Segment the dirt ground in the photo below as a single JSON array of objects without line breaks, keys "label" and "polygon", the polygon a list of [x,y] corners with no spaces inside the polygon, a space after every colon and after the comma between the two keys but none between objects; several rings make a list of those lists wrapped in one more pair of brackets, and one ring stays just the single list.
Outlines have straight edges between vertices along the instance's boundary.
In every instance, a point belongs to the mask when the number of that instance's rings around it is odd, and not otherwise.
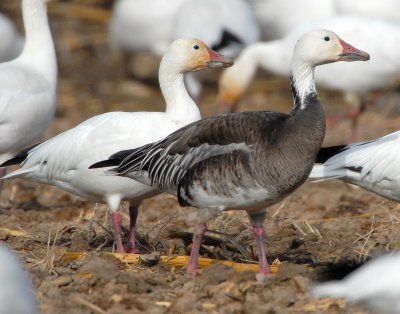
[{"label": "dirt ground", "polygon": [[[100,253],[113,251],[113,243],[110,222],[103,205],[91,203],[52,187],[15,180],[6,183],[1,196],[0,209],[0,239],[18,253],[31,275],[43,313],[267,313],[368,313],[360,307],[348,304],[342,300],[326,299],[316,300],[309,294],[309,289],[325,270],[340,264],[349,266],[386,251],[400,248],[400,206],[396,203],[338,181],[319,183],[307,183],[285,200],[269,209],[265,226],[267,253],[270,262],[277,258],[281,261],[279,273],[259,282],[253,272],[236,272],[227,266],[215,265],[199,271],[197,276],[188,275],[182,270],[159,263],[152,266],[144,263],[137,265],[125,264],[114,258]],[[137,76],[148,79],[120,80],[118,76],[122,69],[113,63],[107,43],[106,15],[111,5],[111,0],[59,1],[51,4],[50,17],[51,27],[56,44],[60,73],[58,107],[55,120],[42,139],[48,138],[96,114],[108,111],[162,110],[164,101],[153,77],[156,70],[154,59],[144,55],[132,62]],[[144,202],[139,215],[138,230],[142,253],[159,252],[163,255],[171,254],[188,255],[192,228],[186,220],[189,209],[180,207],[172,196],[161,195]],[[201,250],[202,256],[239,261],[255,260],[255,246],[246,215],[242,212],[229,212],[208,223],[208,236]],[[393,91],[381,91],[369,96],[367,112],[361,117],[358,140],[372,139],[398,129],[400,97]],[[291,98],[287,81],[261,74],[240,102],[239,110],[253,110],[268,109],[288,112],[291,107]],[[328,114],[335,114],[344,110],[343,97],[337,93],[320,90],[320,97]],[[327,131],[325,146],[346,142],[349,132],[349,123],[345,122]],[[217,112],[215,104],[216,84],[212,82],[206,85],[201,109],[206,117]],[[19,5],[10,1],[0,4],[0,8],[15,19],[20,20]],[[86,252],[86,255],[74,261],[64,261],[64,252]],[[82,13],[82,5],[103,10]],[[6,229],[24,231],[17,236]],[[125,210],[124,221],[127,227],[128,216]]]}]

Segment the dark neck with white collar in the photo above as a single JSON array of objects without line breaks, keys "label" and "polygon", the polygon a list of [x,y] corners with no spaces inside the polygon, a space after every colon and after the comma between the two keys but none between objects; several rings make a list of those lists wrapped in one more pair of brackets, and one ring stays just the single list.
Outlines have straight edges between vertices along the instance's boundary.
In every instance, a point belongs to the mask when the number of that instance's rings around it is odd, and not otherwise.
[{"label": "dark neck with white collar", "polygon": [[305,110],[310,105],[316,102],[319,104],[314,78],[314,67],[306,63],[302,62],[294,61],[291,66],[291,76],[290,76],[292,95],[293,95],[294,107],[292,112]]}]

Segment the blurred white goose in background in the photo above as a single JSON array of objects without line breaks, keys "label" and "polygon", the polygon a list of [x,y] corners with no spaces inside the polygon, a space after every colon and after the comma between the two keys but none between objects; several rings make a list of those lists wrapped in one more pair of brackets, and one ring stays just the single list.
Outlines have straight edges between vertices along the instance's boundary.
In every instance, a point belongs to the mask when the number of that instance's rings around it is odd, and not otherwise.
[{"label": "blurred white goose in background", "polygon": [[33,314],[38,313],[37,308],[38,304],[32,287],[30,278],[18,258],[3,244],[0,247],[0,314]]},{"label": "blurred white goose in background", "polygon": [[193,123],[176,131],[160,141],[135,149],[118,152],[107,160],[97,163],[91,167],[118,166],[111,171],[117,175],[130,177],[156,187],[177,196],[181,206],[192,206],[197,208],[197,227],[195,232],[187,272],[197,272],[200,244],[206,228],[205,221],[213,216],[225,210],[246,210],[253,228],[253,233],[257,246],[260,273],[269,274],[269,267],[266,259],[264,222],[266,217],[266,208],[282,200],[305,182],[312,168],[325,134],[325,119],[323,110],[319,102],[314,80],[314,68],[319,65],[332,62],[345,61],[369,60],[368,54],[353,47],[338,37],[335,33],[325,30],[314,30],[302,36],[294,49],[291,67],[291,84],[294,104],[290,114],[267,111],[247,112],[210,117]]},{"label": "blurred white goose in background", "polygon": [[259,25],[263,41],[264,40],[276,40],[284,37],[296,27],[301,24],[316,19],[327,17],[335,14],[335,0],[295,0],[248,0],[250,5]]},{"label": "blurred white goose in background", "polygon": [[334,0],[337,14],[347,14],[356,15],[373,18],[378,18],[384,20],[388,22],[393,22],[400,23],[400,1],[396,0],[382,0],[378,1],[374,0]]},{"label": "blurred white goose in background", "polygon": [[222,54],[231,58],[237,56],[243,49],[246,46],[257,41],[260,37],[258,25],[249,5],[243,0],[204,0],[200,1],[194,0],[188,0],[182,4],[174,18],[173,30],[171,34],[173,39],[190,37],[201,38],[208,46]]},{"label": "blurred white goose in background", "polygon": [[17,57],[21,52],[23,48],[24,44],[24,39],[17,30],[15,24],[8,17],[1,13],[0,14],[0,62],[8,61]]},{"label": "blurred white goose in background", "polygon": [[[230,58],[235,58],[247,46],[258,41],[260,37],[258,25],[249,5],[243,0],[187,0],[179,9],[175,16],[172,38],[179,38],[192,37],[202,39],[209,47]],[[201,96],[202,86],[199,77],[193,73],[189,73],[186,77],[186,81],[189,91],[195,97]],[[200,74],[204,76],[205,72]]]},{"label": "blurred white goose in background", "polygon": [[313,180],[339,179],[348,183],[354,184],[395,201],[400,202],[400,130],[383,137],[370,141],[346,145],[327,147],[323,147],[318,154],[316,160],[315,164],[309,178]]},{"label": "blurred white goose in background", "polygon": [[[95,202],[106,203],[111,214],[115,233],[117,252],[136,252],[135,239],[135,226],[138,213],[138,208],[144,198],[155,195],[160,192],[155,188],[147,186],[127,178],[106,176],[103,170],[88,170],[89,165],[108,157],[116,151],[141,146],[160,139],[177,129],[201,118],[199,110],[194,102],[187,93],[183,79],[184,73],[212,67],[231,66],[232,62],[214,51],[210,50],[203,42],[193,39],[178,39],[172,43],[161,61],[159,73],[160,86],[166,102],[166,112],[110,112],[93,117],[39,145],[21,152],[14,158],[6,162],[2,166],[21,163],[21,167],[4,178],[12,178],[18,177],[47,184],[51,184],[69,192]],[[124,248],[122,242],[120,203],[127,199],[130,203],[129,211],[131,220],[128,246]]]},{"label": "blurred white goose in background", "polygon": [[[11,61],[0,64],[0,164],[10,158],[17,152],[37,140],[41,133],[45,131],[51,122],[55,113],[56,105],[57,67],[54,46],[48,23],[46,4],[49,0],[22,0],[22,9],[26,39],[24,49],[19,57]],[[5,174],[5,169],[0,167],[0,177]],[[0,192],[3,181],[0,179]]]},{"label": "blurred white goose in background", "polygon": [[263,40],[274,40],[283,38],[301,24],[314,20],[326,18],[337,15],[350,15],[377,18],[390,22],[400,22],[400,2],[397,0],[384,0],[380,1],[372,0],[326,0],[322,1],[316,0],[247,0],[250,5],[259,25]]},{"label": "blurred white goose in background", "polygon": [[173,30],[173,25],[174,17],[179,8],[186,0],[154,0],[150,1],[146,0],[117,0],[114,4],[112,11],[112,17],[109,24],[109,32],[111,49],[122,52],[150,52],[158,55],[162,55],[166,52],[171,41],[171,34]]},{"label": "blurred white goose in background", "polygon": [[328,297],[343,298],[353,303],[358,303],[364,306],[371,310],[379,311],[379,313],[396,314],[400,313],[400,253],[391,254],[373,259],[347,276],[343,280],[337,281],[333,281],[319,284],[314,287],[311,292],[316,296],[321,297]]},{"label": "blurred white goose in background", "polygon": [[368,64],[354,63],[350,65],[346,65],[339,63],[332,64],[316,69],[315,77],[317,84],[329,89],[342,91],[348,100],[352,100],[353,108],[347,115],[353,119],[353,133],[355,132],[358,115],[363,111],[365,103],[365,96],[372,90],[385,88],[395,81],[400,75],[400,58],[396,58],[400,53],[400,26],[375,19],[351,16],[336,16],[306,23],[295,29],[283,39],[274,41],[254,44],[247,47],[237,59],[235,66],[224,71],[219,81],[219,101],[222,106],[221,111],[229,112],[236,103],[251,82],[258,67],[277,75],[289,76],[290,53],[300,35],[314,28],[320,28],[331,29],[341,34],[343,38],[370,52],[372,58]]},{"label": "blurred white goose in background", "polygon": [[[236,57],[243,48],[259,39],[259,31],[257,23],[249,6],[244,0],[178,0],[170,1],[158,0],[154,1],[142,0],[118,0],[115,5],[113,11],[113,16],[110,22],[110,35],[112,45],[129,52],[147,51],[160,55],[164,53],[169,43],[178,38],[199,38],[209,47],[231,58]],[[188,88],[191,95],[198,98],[201,93],[201,84],[198,78],[191,75],[188,79]]]}]

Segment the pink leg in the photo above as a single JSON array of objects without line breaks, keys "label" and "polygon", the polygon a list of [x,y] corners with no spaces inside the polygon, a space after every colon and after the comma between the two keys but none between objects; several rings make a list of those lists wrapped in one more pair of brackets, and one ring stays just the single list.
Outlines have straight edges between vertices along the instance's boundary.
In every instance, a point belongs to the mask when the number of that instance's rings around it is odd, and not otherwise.
[{"label": "pink leg", "polygon": [[112,214],[112,220],[114,229],[114,233],[117,249],[117,253],[125,253],[125,251],[122,242],[122,231],[121,229],[122,217],[120,213],[117,212]]},{"label": "pink leg", "polygon": [[132,204],[129,208],[130,220],[130,226],[129,237],[127,246],[125,250],[126,253],[139,253],[139,251],[136,246],[135,237],[135,228],[138,215],[138,206],[132,206]]},{"label": "pink leg", "polygon": [[349,118],[349,114],[346,112],[347,113],[339,114],[340,115],[326,117],[326,125],[327,129],[330,129],[334,127],[339,123]]},{"label": "pink leg", "polygon": [[[6,175],[6,168],[4,167],[0,167],[0,178]],[[4,180],[0,179],[0,194],[1,192]]]},{"label": "pink leg", "polygon": [[349,116],[351,120],[351,133],[349,141],[351,143],[356,141],[357,139],[357,130],[359,118],[364,111],[366,106],[364,101],[363,101],[359,107],[354,109],[349,112]]},{"label": "pink leg", "polygon": [[265,232],[263,226],[255,226],[254,224],[253,229],[253,234],[255,238],[257,246],[258,255],[259,261],[259,272],[265,275],[269,275],[270,271],[268,263],[266,258],[265,245]]},{"label": "pink leg", "polygon": [[347,102],[348,102],[353,104],[352,109],[347,112],[342,114],[335,117],[327,117],[326,122],[327,128],[330,128],[334,126],[338,123],[344,120],[349,119],[351,120],[351,134],[349,140],[350,143],[356,141],[357,135],[357,128],[358,120],[361,114],[365,111],[366,107],[366,101],[365,97],[361,97],[352,95],[346,95]]},{"label": "pink leg", "polygon": [[196,231],[193,237],[192,246],[190,257],[188,263],[186,267],[186,271],[189,273],[193,273],[194,275],[197,271],[198,269],[198,260],[200,247],[203,236],[205,232],[206,227],[206,223],[198,223],[196,227]]},{"label": "pink leg", "polygon": [[358,119],[362,112],[359,108],[355,108],[344,114],[332,117],[327,117],[326,120],[326,125],[328,129],[330,129],[340,122],[349,119],[351,120],[351,132],[350,136],[348,140],[350,143],[355,141],[357,136],[357,129]]}]

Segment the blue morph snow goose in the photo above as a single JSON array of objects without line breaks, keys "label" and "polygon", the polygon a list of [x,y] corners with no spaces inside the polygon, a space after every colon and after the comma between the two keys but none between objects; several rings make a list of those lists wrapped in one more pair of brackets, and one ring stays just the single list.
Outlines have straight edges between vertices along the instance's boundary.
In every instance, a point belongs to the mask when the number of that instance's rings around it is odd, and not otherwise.
[{"label": "blue morph snow goose", "polygon": [[359,47],[369,52],[374,58],[366,65],[355,63],[350,66],[338,63],[318,68],[315,76],[317,84],[322,87],[343,92],[349,102],[353,106],[349,112],[331,121],[335,123],[345,117],[352,118],[352,137],[355,137],[358,116],[365,108],[366,97],[370,91],[388,87],[395,81],[400,71],[400,59],[392,57],[400,52],[400,26],[396,24],[377,19],[353,16],[334,16],[329,18],[314,20],[301,24],[281,39],[273,41],[253,44],[245,48],[241,54],[235,61],[235,66],[223,72],[219,82],[219,101],[222,106],[221,111],[227,112],[235,109],[232,105],[236,104],[240,97],[248,87],[256,73],[258,67],[280,76],[288,76],[290,71],[291,50],[301,34],[316,28],[331,29]]},{"label": "blue morph snow goose", "polygon": [[346,145],[327,147],[323,147],[317,155],[316,162],[310,175],[309,178],[314,180],[339,179],[348,183],[354,184],[392,200],[400,202],[400,172],[398,167],[400,160],[400,131],[398,131],[374,140]]},{"label": "blue morph snow goose", "polygon": [[[144,198],[158,194],[157,189],[153,188],[123,177],[108,177],[103,175],[103,170],[91,171],[87,168],[95,162],[106,158],[115,151],[134,147],[138,147],[160,139],[177,129],[201,118],[198,108],[187,92],[183,81],[184,73],[212,67],[232,66],[232,61],[209,49],[202,41],[194,39],[178,39],[172,43],[161,61],[159,73],[160,86],[166,101],[166,112],[110,112],[93,117],[37,146],[24,151],[2,165],[22,164],[19,169],[9,174],[4,178],[13,178],[17,177],[47,184],[51,184],[69,192],[98,203],[106,203],[112,216],[117,248],[117,252],[131,252],[136,250],[134,234],[138,208]],[[131,203],[129,208],[131,221],[129,241],[125,249],[122,244],[121,223],[122,216],[118,211],[122,200],[127,200]]]},{"label": "blue morph snow goose", "polygon": [[311,170],[325,133],[325,119],[323,110],[319,102],[314,81],[314,68],[318,65],[338,61],[369,60],[369,55],[349,45],[332,32],[327,30],[314,30],[301,37],[295,48],[291,68],[291,79],[294,102],[293,110],[289,114],[267,111],[238,113],[211,117],[198,121],[178,130],[159,142],[136,149],[119,152],[108,159],[91,167],[101,167],[119,165],[111,172],[151,184],[167,192],[177,195],[180,205],[197,207],[200,220],[195,233],[187,271],[196,273],[198,266],[198,258],[200,243],[206,227],[205,220],[211,215],[217,214],[225,210],[244,209],[248,213],[257,245],[261,273],[266,274],[270,273],[265,253],[263,224],[266,216],[266,207],[275,204],[287,196],[305,182]]},{"label": "blue morph snow goose", "polygon": [[[14,60],[0,64],[0,163],[4,162],[20,150],[34,143],[47,128],[51,122],[55,112],[56,104],[57,65],[53,41],[51,35],[48,22],[46,5],[49,0],[22,0],[22,9],[26,38],[25,45],[21,55]],[[5,168],[0,168],[0,177],[5,174]],[[3,183],[0,179],[0,190]]]}]

